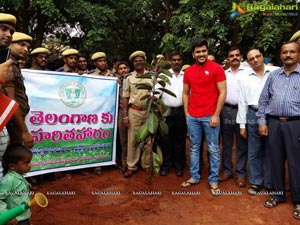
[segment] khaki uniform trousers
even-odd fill
[[[135,147],[136,142],[135,137],[136,134],[140,126],[143,125],[146,120],[147,115],[147,111],[140,111],[129,108],[128,116],[129,118],[129,123],[130,125],[128,131],[128,143],[127,162],[127,166],[129,170],[137,170],[137,165],[139,161],[141,150],[139,147]],[[150,166],[150,154],[147,154],[145,162],[145,168],[149,168]],[[146,147],[150,145],[145,145]]]

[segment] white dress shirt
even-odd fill
[[[240,93],[238,107],[238,111],[236,120],[239,125],[240,123],[240,128],[245,128],[245,126],[247,122],[246,115],[248,110],[248,106],[253,106],[257,108],[260,95],[263,88],[270,73],[274,70],[278,69],[280,67],[270,66],[266,66],[265,64],[264,68],[264,72],[263,76],[259,76],[256,74],[254,70],[250,69],[247,76],[246,75],[242,81],[241,79],[240,88]]]
[[[233,72],[231,68],[231,67],[225,71],[226,77],[227,93],[225,103],[227,103],[233,105],[238,105],[239,100],[240,84],[240,80],[249,72],[246,72],[250,69],[242,66],[240,66],[236,72]]]
[[[167,105],[171,107],[179,107],[183,105],[182,99],[183,85],[183,78],[184,72],[182,71],[181,70],[177,77],[172,68],[168,70],[172,73],[172,78],[168,77],[170,81],[171,85],[170,85],[166,83],[166,84],[165,88],[171,91],[177,96],[176,98],[166,93],[162,92],[161,94],[161,98],[164,102]]]

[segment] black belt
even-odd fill
[[[300,120],[300,116],[287,117],[283,117],[277,116],[268,115],[268,118],[272,118],[280,121],[281,122],[293,121]]]
[[[234,109],[238,109],[238,105],[234,105],[227,103],[225,103],[224,106]]]
[[[251,109],[255,111],[258,111],[258,108],[256,106],[250,105],[249,104],[249,109]]]
[[[169,107],[173,110],[183,110],[183,106],[178,106],[180,107]]]

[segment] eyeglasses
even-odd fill
[[[249,62],[254,61],[256,58],[257,60],[262,57],[262,55],[260,54],[258,55],[257,55],[248,59]]]

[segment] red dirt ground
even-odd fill
[[[140,170],[131,179],[124,179],[115,166],[103,167],[101,176],[97,176],[91,173],[87,177],[73,172],[73,179],[60,178],[55,181],[44,181],[38,191],[44,193],[50,202],[47,208],[40,208],[34,205],[31,219],[33,225],[115,225],[120,224],[137,225],[141,224],[169,225],[233,225],[237,224],[246,225],[278,224],[285,225],[300,224],[300,221],[295,220],[292,216],[293,206],[288,195],[288,202],[280,205],[273,209],[268,209],[263,206],[263,202],[269,197],[268,195],[252,196],[247,195],[247,188],[240,188],[236,187],[233,179],[218,184],[221,190],[231,192],[218,197],[212,197],[207,181],[208,171],[206,162],[204,171],[199,185],[188,188],[178,187],[182,182],[189,178],[188,167],[185,171],[184,177],[180,178],[175,176],[175,170],[171,170],[168,176],[164,177],[158,176],[153,177],[151,187],[147,183],[148,174]]]

